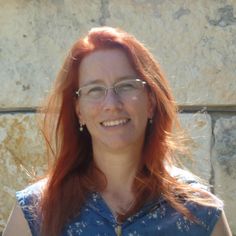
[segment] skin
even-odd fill
[[[11,213],[9,218],[5,229],[3,232],[3,236],[13,236],[18,235],[25,236],[29,236],[33,235],[31,234],[29,226],[20,207],[17,203],[16,203]]]
[[[76,108],[79,120],[86,125],[92,137],[93,147],[95,155],[99,152],[110,152],[115,154],[120,151],[121,147],[126,149],[121,154],[132,151],[138,147],[142,147],[146,127],[148,119],[152,117],[152,109],[147,92],[144,90],[139,96],[133,97],[128,102],[119,97],[110,90],[109,91],[105,99],[105,100],[100,103],[95,104],[87,102],[82,98],[78,100],[78,103]],[[136,76],[136,72],[132,69],[126,56],[121,50],[115,49],[110,50],[102,50],[96,51],[85,57],[80,66],[79,73],[79,84],[81,88],[85,85],[94,83],[107,86],[108,87],[125,78],[132,76]],[[104,121],[118,120],[126,118],[131,120],[125,125],[106,128],[99,124]]]
[[[135,173],[138,167],[141,156],[141,149],[144,138],[144,134],[148,119],[152,117],[154,104],[152,98],[146,91],[139,97],[124,102],[116,96],[109,90],[107,97],[100,105],[92,106],[78,99],[76,106],[76,112],[79,120],[87,126],[92,138],[94,157],[96,163],[106,176],[108,181],[107,186],[102,195],[112,212],[121,212],[128,209],[134,198],[131,188]],[[95,80],[99,79],[99,83],[111,86],[121,77],[129,75],[135,75],[134,71],[131,67],[124,53],[118,50],[100,50],[89,55],[83,60],[79,71],[80,79],[80,87]],[[16,204],[11,214],[2,236],[14,236],[16,235],[27,236],[31,235],[28,224],[25,219],[21,208]],[[224,213],[223,211],[212,232],[211,236],[232,236]],[[129,117],[130,121],[125,125],[111,128],[103,128],[100,123],[105,120],[111,120]],[[123,192],[118,190],[123,188]]]
[[[222,214],[219,219],[213,230],[212,234],[210,235],[215,236],[232,236],[232,234],[226,218],[224,211],[223,210]]]
[[[106,99],[99,104],[91,104],[82,99],[79,99],[76,108],[78,118],[88,129],[92,138],[92,142],[94,159],[97,165],[104,173],[108,181],[107,189],[101,194],[113,212],[117,211],[122,212],[130,205],[134,197],[131,190],[134,177],[140,161],[146,126],[149,118],[153,117],[153,107],[152,100],[145,89],[139,96],[133,97],[129,101],[125,101],[120,98],[109,89]],[[94,51],[84,58],[79,69],[80,87],[93,83],[100,84],[110,87],[123,78],[137,75],[131,66],[125,54],[121,50],[115,49]],[[129,119],[129,123],[112,127],[103,127],[100,122],[119,120],[121,119]],[[125,189],[120,193],[119,189]]]

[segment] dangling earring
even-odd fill
[[[151,117],[149,120],[149,121],[150,126],[153,122],[153,119]]]
[[[84,124],[80,123],[80,129],[79,127],[80,132],[83,132],[83,125]]]

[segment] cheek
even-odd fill
[[[139,100],[139,101],[132,105],[131,105],[136,118],[141,122],[145,124],[146,124],[147,121],[150,116],[149,107],[148,109],[148,104],[147,100]]]
[[[79,114],[78,114],[80,121],[86,124],[91,123],[93,120],[94,122],[97,115],[99,109],[97,108],[99,107],[93,106],[89,106],[88,104],[84,105],[85,104],[80,104],[79,109]]]

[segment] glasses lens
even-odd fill
[[[120,82],[116,84],[115,89],[117,93],[120,97],[125,97],[123,98],[135,96],[139,94],[143,90],[145,83],[144,81],[136,79],[137,80],[128,80]]]
[[[90,85],[83,87],[79,89],[79,93],[80,97],[85,99],[92,100],[92,101],[95,100],[104,98],[106,92],[106,88],[102,86],[96,85]]]
[[[129,79],[131,80],[126,80],[116,83],[114,87],[110,87],[111,90],[113,88],[115,93],[122,99],[130,99],[136,96],[141,92],[142,92],[146,83],[147,82],[137,79]],[[91,102],[95,103],[99,102],[104,99],[106,95],[107,89],[110,89],[104,86],[100,85],[86,85],[88,86],[81,87],[78,91],[77,93],[80,98],[83,99],[87,100]]]

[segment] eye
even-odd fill
[[[128,91],[132,90],[137,89],[137,87],[135,81],[126,81],[121,83],[120,83],[116,85],[116,89],[117,88],[119,92]]]
[[[105,92],[105,88],[101,86],[92,86],[94,87],[89,87],[85,89],[87,90],[83,92],[85,92],[84,94],[85,96],[94,97],[94,98],[102,96]]]

